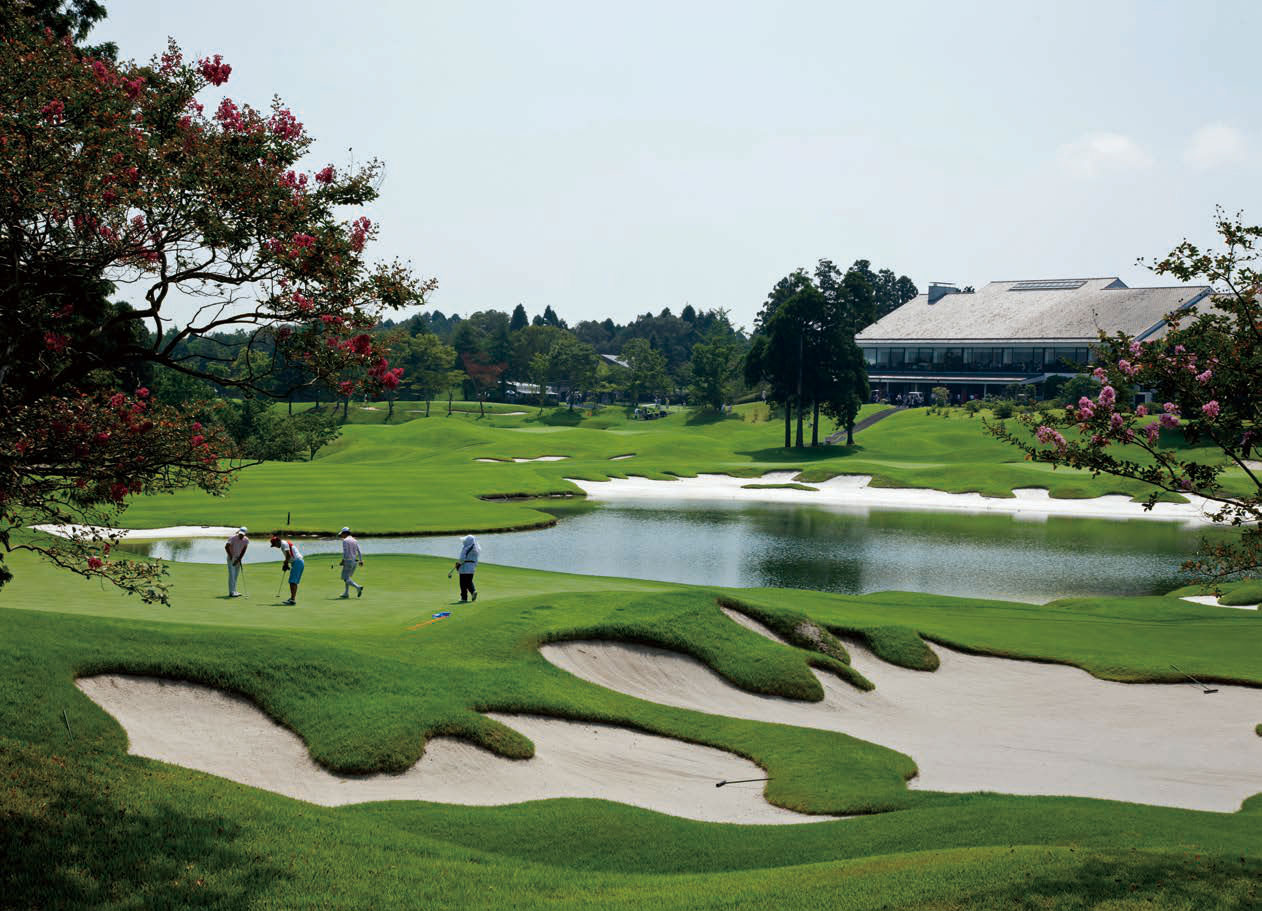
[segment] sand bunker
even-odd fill
[[[488,463],[505,463],[512,462],[516,463],[537,462],[552,462],[565,460],[570,457],[565,456],[549,455],[535,458],[523,458],[515,457],[510,459],[506,458],[502,459],[498,458],[478,458],[474,460],[475,462]]]
[[[178,526],[144,529],[118,529],[106,527],[75,525],[37,525],[31,527],[35,530],[63,537],[80,537],[104,539],[110,537],[132,539],[168,538],[227,537],[237,532],[237,526]]]
[[[1255,610],[1259,610],[1259,604],[1245,605],[1230,605],[1222,604],[1215,595],[1182,596],[1182,600],[1202,605]]]
[[[870,508],[936,511],[999,512],[1029,516],[1062,516],[1172,520],[1196,524],[1210,523],[1214,505],[1199,497],[1188,503],[1157,503],[1151,511],[1124,495],[1109,495],[1087,499],[1052,498],[1044,488],[1015,489],[1013,498],[984,497],[976,493],[955,494],[931,489],[870,487],[870,475],[842,475],[823,482],[810,482],[817,490],[747,487],[753,479],[701,473],[698,477],[664,481],[635,477],[600,482],[567,478],[594,500],[660,499],[677,500],[739,500],[809,504],[864,510]],[[797,471],[775,471],[756,479],[759,484],[787,484],[796,477]]]
[[[1262,741],[1253,730],[1262,716],[1262,690],[1221,685],[1217,694],[1204,695],[1194,686],[1121,684],[1099,680],[1076,668],[969,655],[937,647],[942,666],[935,672],[912,671],[882,662],[864,648],[850,646],[854,666],[877,685],[875,692],[863,693],[824,673],[816,673],[827,695],[820,704],[752,694],[739,690],[694,658],[659,649],[622,643],[584,641],[549,644],[540,648],[547,661],[583,679],[641,699],[707,713],[838,731],[901,751],[916,760],[920,774],[909,786],[940,791],[1082,796],[1222,812],[1236,811],[1244,798],[1262,791]],[[745,625],[776,638],[754,621],[743,618]]]
[[[613,461],[627,460],[634,457],[634,454],[625,454],[612,457],[608,460]]]
[[[537,746],[534,759],[511,761],[457,739],[431,738],[419,763],[399,775],[340,776],[316,766],[302,741],[243,699],[198,685],[123,675],[101,675],[77,680],[80,689],[119,721],[129,736],[129,753],[177,764],[306,801],[329,806],[371,801],[408,799],[470,805],[498,805],[558,797],[602,798],[697,820],[761,824],[815,822],[822,819],[776,807],[764,801],[762,783],[714,788],[717,780],[764,777],[766,773],[755,764],[726,752],[618,727],[529,716],[488,714],[528,737]]]

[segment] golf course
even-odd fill
[[[239,599],[226,598],[224,565],[169,562],[170,606],[150,606],[18,552],[0,602],[0,837],[4,855],[0,907],[45,908],[1083,908],[1253,908],[1262,900],[1262,629],[1255,582],[1228,583],[1216,597],[1195,586],[1155,596],[1070,597],[1040,604],[893,591],[852,595],[788,588],[732,588],[507,567],[485,551],[475,603],[459,602],[448,558],[365,549],[364,597],[340,601],[341,584],[311,555],[297,605],[281,605],[279,561],[247,563]],[[1022,491],[1041,487],[1049,499],[1140,509],[1141,487],[1020,460],[962,410],[897,412],[860,433],[854,446],[785,450],[764,405],[740,406],[731,416],[632,421],[623,409],[418,416],[398,404],[391,423],[382,408],[354,409],[341,437],[310,461],[249,466],[224,498],[189,492],[135,499],[123,517],[129,529],[246,525],[265,555],[267,532],[452,535],[510,529],[532,529],[601,506],[585,486],[626,479],[681,485],[702,476],[736,476],[742,497],[811,497],[835,479],[870,476],[869,488],[973,494],[1025,509]]]

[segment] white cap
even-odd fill
[[[242,534],[248,533],[247,532],[247,528],[244,526],[242,526],[238,528],[238,532]]]
[[[350,532],[350,528],[348,527],[343,527],[339,533],[340,534],[349,534]]]

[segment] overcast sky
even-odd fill
[[[524,305],[532,315],[551,305],[565,320],[631,318],[648,310],[725,307],[747,327],[775,279],[825,256],[844,265],[860,257],[909,275],[923,289],[931,279],[979,286],[990,280],[1118,275],[1131,284],[1155,283],[1135,259],[1160,256],[1184,236],[1207,238],[1215,203],[1262,221],[1256,48],[1262,5],[1255,2],[964,2],[564,3],[230,0],[194,4],[155,0],[107,0],[109,16],[92,37],[117,41],[121,56],[146,60],[173,35],[191,57],[220,52],[234,69],[226,93],[264,108],[279,94],[316,138],[312,166],[381,157],[388,166],[381,199],[368,214],[383,227],[377,255],[402,257],[441,284],[430,305],[447,313]]]

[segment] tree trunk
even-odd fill
[[[480,417],[485,417],[485,410],[484,406],[485,400],[485,393],[482,393],[479,398],[480,413]]]
[[[388,400],[388,414],[387,418],[388,420],[392,419],[395,399],[393,395],[391,395]]]
[[[452,413],[452,405],[453,401],[452,394],[451,390],[449,388],[448,409],[447,414],[449,417]]]
[[[349,396],[344,400],[343,411],[343,417],[344,421],[348,420],[349,402]]]
[[[800,400],[797,404],[797,418],[796,423],[795,448],[804,448],[804,409]]]
[[[819,437],[818,430],[819,426],[820,406],[818,401],[814,401],[813,406],[812,441],[810,446],[815,447],[819,445]]]
[[[846,444],[848,446],[853,446],[854,442],[853,440],[854,424],[853,418],[847,419],[846,426],[847,437]]]
[[[784,448],[791,448],[791,420],[792,408],[790,403],[787,399],[784,403],[785,412],[784,439]]]
[[[795,442],[797,448],[802,448],[804,444],[803,439],[803,418],[802,397],[803,375],[804,370],[803,361],[803,348],[804,342],[803,335],[800,331],[799,338],[799,347],[797,365],[797,393],[796,397],[797,413],[796,438]]]

